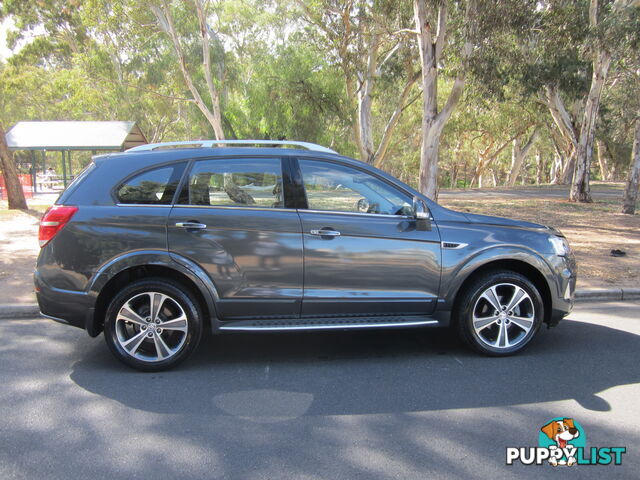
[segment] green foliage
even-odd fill
[[[376,74],[372,100],[374,138],[378,143],[410,71],[419,69],[411,3],[386,0],[348,2],[341,0],[220,0],[207,3],[207,16],[212,39],[211,52],[213,79],[221,93],[224,130],[227,137],[305,140],[328,145],[346,155],[358,156],[352,127],[357,113],[358,73],[366,70],[366,52],[373,34],[381,37],[381,57],[398,47]],[[503,182],[511,162],[511,139],[524,139],[536,125],[541,132],[534,148],[541,153],[547,171],[555,152],[552,139],[554,124],[539,98],[543,85],[557,84],[566,103],[578,112],[591,78],[591,47],[598,42],[614,48],[614,60],[602,103],[598,137],[605,140],[621,172],[629,160],[630,128],[639,111],[640,7],[629,7],[618,17],[610,16],[611,2],[603,2],[604,21],[594,30],[588,28],[588,2],[584,0],[490,0],[478,2],[478,21],[463,100],[446,126],[440,147],[442,186],[468,186],[479,160],[496,153],[486,173]],[[9,34],[9,47],[22,46],[21,50],[0,67],[0,119],[7,127],[20,120],[136,120],[151,142],[214,137],[211,127],[193,101],[181,74],[172,43],[160,29],[151,8],[162,4],[160,0],[4,0],[0,5],[0,18],[11,17],[16,26]],[[420,91],[414,86],[381,167],[413,185],[417,183],[421,129]],[[168,1],[186,54],[186,64],[198,89],[206,91],[198,22],[193,0]],[[438,90],[440,107],[445,102],[458,69],[466,1],[447,0],[450,21]],[[344,84],[348,76],[354,80],[354,92],[349,96]],[[536,175],[531,160],[525,168],[529,180]],[[346,25],[344,16],[345,6],[350,6]],[[86,160],[87,156],[77,155],[73,161]]]

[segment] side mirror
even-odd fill
[[[427,231],[431,230],[430,214],[426,205],[424,201],[414,196],[413,201],[412,210],[416,223],[416,230],[423,231]]]

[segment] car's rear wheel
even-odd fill
[[[454,320],[461,338],[476,351],[491,356],[504,356],[513,354],[523,349],[533,338],[543,322],[544,314],[544,305],[539,291],[529,279],[518,273],[510,271],[495,271],[482,275],[465,289],[455,307]]]
[[[171,368],[189,356],[196,349],[202,334],[202,316],[197,303],[188,289],[178,283],[163,279],[146,279],[134,282],[123,289],[113,298],[106,313],[104,330],[106,343],[117,358],[130,367],[145,371],[157,371]]]

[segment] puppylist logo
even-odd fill
[[[572,418],[558,417],[551,420],[540,428],[538,436],[538,447],[506,447],[506,465],[513,465],[516,461],[526,465],[540,465],[547,463],[555,467],[560,466],[587,465],[622,465],[622,455],[626,453],[626,447],[586,447],[586,435],[581,425]]]

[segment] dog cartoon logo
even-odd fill
[[[542,433],[549,439],[545,442],[550,449],[558,448],[562,455],[558,458],[552,455],[549,459],[549,463],[554,466],[563,465],[570,466],[575,465],[577,461],[575,457],[576,449],[584,444],[584,434],[579,424],[570,418],[557,418],[552,420],[541,428],[541,442],[543,438]],[[579,446],[576,441],[579,437],[581,441]]]
[[[517,463],[524,465],[534,465],[539,466],[548,464],[554,467],[567,466],[622,465],[623,455],[627,453],[627,446],[591,446],[587,449],[586,442],[586,433],[580,424],[572,418],[562,417],[554,417],[543,426],[538,429],[538,446],[506,446],[506,465],[513,465]]]

